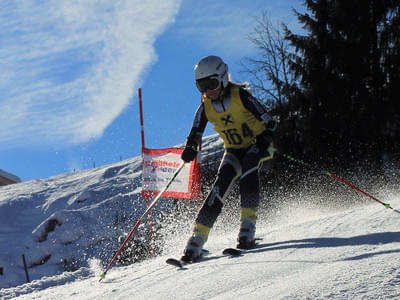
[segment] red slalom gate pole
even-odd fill
[[[142,151],[142,156],[143,154],[143,150],[145,146],[144,131],[143,111],[142,100],[142,93],[141,88],[138,89],[139,103],[139,109],[140,117],[141,133]]]
[[[142,149],[141,147],[142,155],[142,161],[144,161],[145,138],[144,133],[144,122],[143,113],[142,96],[142,92],[141,88],[138,89],[139,105],[140,118],[141,132],[141,137]],[[153,240],[153,235],[152,216],[150,211],[149,210],[148,216],[149,236],[149,240],[151,247],[152,254],[153,258],[155,256],[155,252]],[[146,198],[146,205],[149,206],[150,204],[150,199],[148,195]]]
[[[381,204],[386,208],[388,208],[394,211],[395,212],[400,214],[400,211],[395,209],[391,207],[389,203],[385,203],[381,201],[375,197],[364,191],[358,187],[351,183],[328,171],[322,170],[320,172],[327,175],[336,180],[342,183],[359,192],[373,200]],[[281,153],[279,152],[275,149],[277,153],[286,158],[299,164],[307,167],[311,169],[315,168],[311,165],[301,160],[292,157],[286,154]]]

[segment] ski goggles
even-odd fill
[[[196,85],[199,91],[203,93],[207,91],[208,90],[214,90],[220,87],[220,80],[215,77],[208,77],[202,79],[196,80]]]

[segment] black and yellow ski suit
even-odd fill
[[[269,144],[272,140],[272,134],[268,128],[273,120],[261,103],[251,95],[248,90],[237,84],[229,83],[222,96],[216,100],[211,100],[203,94],[201,103],[196,112],[192,128],[188,137],[186,145],[199,145],[207,123],[211,123],[224,141],[225,152],[219,167],[217,177],[211,190],[197,216],[194,234],[201,234],[207,239],[209,232],[221,211],[224,200],[236,180],[239,180],[241,201],[241,220],[246,219],[256,222],[259,199],[259,168],[263,161],[272,157],[268,150]]]

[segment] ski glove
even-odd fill
[[[278,126],[278,121],[273,118],[273,119],[269,121],[266,125],[268,131],[269,130],[271,132],[275,132]]]
[[[191,142],[188,141],[181,155],[181,159],[185,162],[188,163],[194,160],[198,153],[197,149],[197,145],[195,143]]]
[[[272,144],[273,140],[273,134],[270,130],[266,130],[264,131],[256,137],[256,142],[257,146],[261,149],[268,149],[271,144]]]

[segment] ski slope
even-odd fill
[[[238,199],[230,199],[235,205],[226,204],[210,235],[206,247],[211,253],[202,262],[189,265],[181,271],[165,263],[168,257],[180,257],[191,232],[196,211],[182,211],[163,227],[162,255],[127,266],[115,264],[104,280],[98,282],[105,266],[119,246],[118,236],[126,234],[146,208],[144,201],[140,198],[141,174],[141,158],[137,157],[107,166],[21,183],[0,188],[0,266],[4,271],[0,278],[0,299],[205,299],[400,299],[400,214],[383,206],[360,194],[344,189],[344,194],[312,194],[311,185],[299,193],[295,191],[276,200],[281,206],[272,208],[265,204],[260,207],[257,235],[261,239],[258,247],[239,257],[232,258],[221,256],[222,248],[235,246],[239,223]],[[383,186],[368,192],[395,208],[400,209],[400,195],[399,190]],[[211,157],[220,155],[221,143],[216,135],[205,138],[202,153],[206,161]],[[154,208],[155,212],[170,209],[171,201],[165,198]],[[31,282],[26,283],[21,254],[26,256]],[[319,205],[329,199],[343,200],[344,205]],[[357,201],[345,202],[353,196]]]
[[[185,242],[182,238],[175,241],[176,247],[170,249],[161,257],[124,267],[116,267],[110,270],[105,279],[99,283],[99,276],[102,270],[96,261],[92,261],[90,268],[83,268],[73,272],[46,278],[16,287],[1,290],[2,300],[14,297],[18,299],[306,299],[326,298],[343,299],[400,299],[400,215],[372,202],[364,205],[337,211],[321,211],[316,208],[292,207],[272,221],[260,220],[258,235],[262,240],[257,248],[240,257],[232,258],[221,256],[221,249],[234,244],[237,230],[233,224],[212,232],[206,247],[212,252],[204,261],[187,266],[185,270],[179,270],[164,263],[167,257],[180,255]],[[392,206],[400,207],[400,200],[398,194],[385,194]]]

